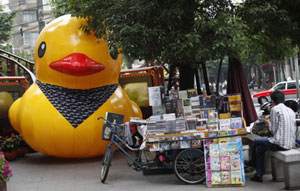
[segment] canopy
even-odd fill
[[[248,86],[243,70],[241,62],[237,59],[233,58],[229,58],[228,74],[227,79],[227,93],[228,95],[233,94],[241,94],[242,103],[243,107],[243,116],[246,122],[247,127],[248,126],[253,122],[257,120],[258,118],[248,87]]]

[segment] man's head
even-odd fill
[[[278,90],[276,90],[272,92],[271,95],[271,99],[275,104],[276,105],[280,103],[284,103],[285,99],[285,97],[284,93]]]

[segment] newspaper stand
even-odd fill
[[[228,130],[229,134],[219,134],[225,131],[190,131],[178,133],[170,134],[164,134],[148,135],[146,139],[147,147],[150,151],[156,151],[179,150],[182,152],[193,149],[195,151],[197,150],[202,156],[195,160],[187,158],[191,163],[183,168],[190,168],[184,173],[189,173],[193,180],[194,181],[188,180],[182,175],[180,171],[181,165],[182,161],[178,161],[182,157],[179,152],[175,158],[173,163],[174,172],[179,179],[186,183],[198,183],[202,182],[206,179],[206,183],[208,188],[217,187],[226,187],[245,186],[245,181],[243,168],[243,164],[242,151],[240,146],[238,152],[239,156],[239,160],[236,161],[240,163],[240,169],[241,181],[237,181],[232,184],[228,182],[223,184],[220,175],[220,180],[218,184],[211,181],[211,160],[209,160],[210,148],[206,146],[210,143],[215,143],[210,140],[218,140],[233,139],[238,141],[237,146],[241,145],[241,141],[240,137],[247,134],[246,128],[241,128],[233,130]],[[229,159],[227,166],[231,165]],[[221,168],[219,173],[221,176]],[[213,171],[213,174],[216,174],[215,171]],[[229,145],[235,145],[234,143]],[[234,152],[233,148],[231,152]],[[197,172],[197,175],[193,174]]]
[[[125,130],[123,124],[109,122],[118,120],[108,120],[102,117],[97,118],[105,120],[103,135],[103,140],[111,140],[107,147],[102,162],[100,181],[104,183],[108,174],[114,152],[117,148],[131,160],[133,169],[137,171],[155,168],[172,168],[179,180],[189,184],[194,184],[203,182],[206,178],[207,187],[236,186],[245,186],[245,180],[240,136],[248,134],[245,128],[235,128],[223,130],[196,130],[180,131],[176,133],[172,133],[150,134],[149,128],[147,127],[148,134],[144,133],[144,143],[142,144],[147,146],[135,149],[127,144],[124,139],[129,136],[124,136],[123,132],[128,130],[125,123]],[[226,155],[220,154],[224,150],[220,148],[225,145],[226,139],[229,146],[228,153],[235,153],[235,156],[230,154]],[[138,151],[138,157],[131,156],[122,146]],[[154,153],[156,157],[148,160],[145,153]],[[227,182],[222,181],[222,174],[226,175],[227,179],[223,179]],[[229,144],[229,139],[235,140],[233,144]],[[232,173],[239,170],[239,175],[227,173]],[[235,178],[234,180],[228,179],[230,175]],[[220,161],[223,157],[228,160]],[[145,123],[142,121],[137,121],[137,123]],[[113,116],[117,116],[120,114],[115,114]],[[149,122],[146,122],[148,127]],[[107,127],[110,130],[106,131]],[[221,163],[225,161],[225,164]]]

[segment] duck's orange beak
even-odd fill
[[[59,72],[74,76],[83,76],[88,75],[102,71],[105,68],[103,64],[97,62],[89,58],[85,55],[81,53],[73,53],[66,57],[51,63],[50,66],[53,70],[59,71]]]

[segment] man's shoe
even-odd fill
[[[256,174],[249,180],[257,182],[263,182],[262,176],[260,176]]]

